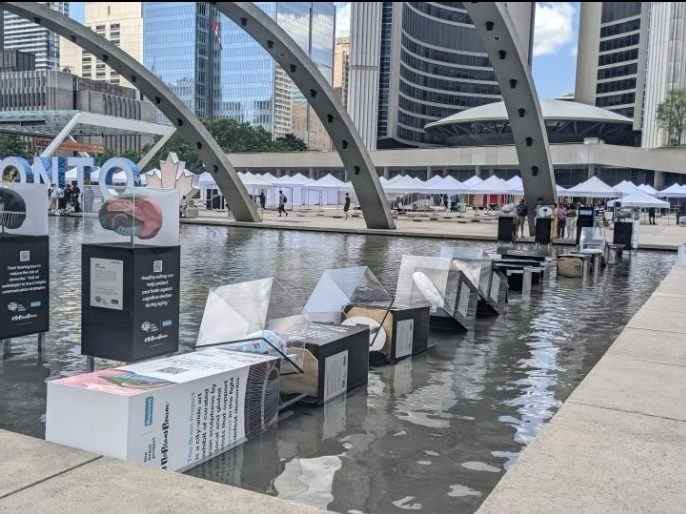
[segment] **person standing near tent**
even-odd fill
[[[565,237],[565,232],[567,217],[567,208],[564,203],[560,203],[556,209],[557,227],[557,238],[561,239]]]
[[[345,193],[345,198],[343,210],[344,210],[345,220],[348,220],[350,216],[349,217],[349,212],[351,204],[351,200],[349,194],[350,193]]]
[[[524,238],[524,228],[526,220],[528,213],[528,207],[526,203],[524,198],[522,198],[516,208],[516,217],[515,234],[515,238]]]
[[[266,205],[266,196],[263,190],[262,190],[259,195],[259,199],[260,205],[262,210],[264,210]]]
[[[278,208],[279,217],[281,217],[282,213],[287,217],[288,215],[286,208],[287,201],[288,201],[286,196],[280,189],[279,194],[279,210]]]
[[[650,207],[648,210],[649,224],[652,225],[656,225],[655,214],[656,209],[654,207]]]

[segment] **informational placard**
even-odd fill
[[[5,339],[49,331],[49,240],[47,236],[7,236],[0,236],[0,339]]]
[[[349,366],[348,350],[346,350],[325,358],[324,403],[338,396],[347,392],[348,364]]]
[[[86,244],[82,248],[82,354],[127,362],[131,362],[175,352],[178,348],[179,316],[180,247],[150,247],[113,244],[93,245]]]
[[[90,261],[90,306],[118,310],[123,310],[124,306],[123,292],[124,286],[124,275],[123,260],[117,259],[112,259],[92,258]]]
[[[165,470],[181,470],[189,468],[241,443],[275,421],[278,410],[279,384],[278,361],[274,357],[212,349],[143,362],[138,364],[78,375],[49,382],[46,423],[46,440]]]

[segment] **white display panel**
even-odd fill
[[[165,246],[175,246],[179,244],[179,198],[176,190],[159,190],[140,187],[116,187],[84,186],[81,196],[81,208],[84,216],[88,218],[84,224],[84,243],[111,244],[116,243],[136,245]]]
[[[161,469],[176,470],[187,469],[237,445],[275,421],[278,410],[278,367],[276,358],[265,356],[213,349],[152,360],[129,366],[107,369],[48,382],[48,393],[45,440]]]
[[[0,182],[0,235],[4,234],[28,236],[43,236],[48,235],[48,188],[45,184],[23,183],[6,183]]]

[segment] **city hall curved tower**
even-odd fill
[[[467,11],[461,2],[367,2],[351,4],[351,24],[350,88],[348,94],[348,109],[369,148],[430,147],[432,139],[424,130],[425,125],[466,109],[501,100],[500,91],[491,63]],[[534,2],[507,2],[507,8],[516,28],[523,60],[530,62],[534,13]]]

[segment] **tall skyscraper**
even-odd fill
[[[310,149],[329,149],[330,142],[323,127],[303,96],[284,72],[267,52],[247,33],[226,17],[222,16],[221,31],[222,50],[221,65],[221,106],[217,116],[228,117],[262,126],[276,138],[292,133],[304,140]],[[333,2],[256,2],[257,6],[277,22],[312,59],[327,81],[332,82],[333,59],[335,35],[335,6]]]
[[[634,119],[634,129],[640,130],[643,98],[643,83],[645,76],[646,53],[650,6],[650,2],[581,2],[575,97],[577,101],[605,108]]]
[[[581,2],[581,9],[575,97],[578,101],[606,108],[634,119],[634,129],[641,132],[641,145],[649,148],[668,144],[666,131],[658,127],[657,110],[671,89],[686,89],[686,6],[678,2]]]
[[[142,7],[141,2],[86,2],[84,6],[84,24],[95,32],[121,48],[138,61],[142,62],[143,48],[143,30]],[[127,80],[88,52],[83,50],[67,39],[60,37],[60,69],[67,69],[73,74],[86,78],[100,81],[104,81],[129,87],[133,87]]]
[[[3,44],[5,49],[22,51],[31,53],[35,55],[35,65],[37,70],[56,70],[59,66],[59,36],[52,32],[24,18],[9,12],[4,12],[3,21]],[[69,2],[39,2],[62,14],[69,15]]]
[[[646,64],[645,97],[643,104],[642,135],[642,146],[651,148],[673,144],[665,128],[660,128],[657,122],[657,113],[659,105],[664,101],[671,90],[686,90],[686,4],[679,2],[651,2],[650,25]],[[686,133],[679,142],[686,145]]]
[[[334,92],[343,106],[347,106],[347,100],[349,84],[350,66],[350,37],[341,37],[336,39],[336,43],[334,56],[333,83]]]
[[[369,148],[393,148],[430,146],[433,142],[423,129],[425,125],[459,111],[500,100],[500,91],[490,60],[462,2],[356,2],[351,4],[351,36],[350,85],[348,95],[348,111]],[[530,62],[534,13],[534,2],[506,2],[519,37],[521,57]]]
[[[221,44],[219,36],[220,27],[218,11],[208,2],[143,2],[143,61],[146,67],[154,73],[169,86],[197,116],[209,118],[219,111],[220,101],[220,66]]]

